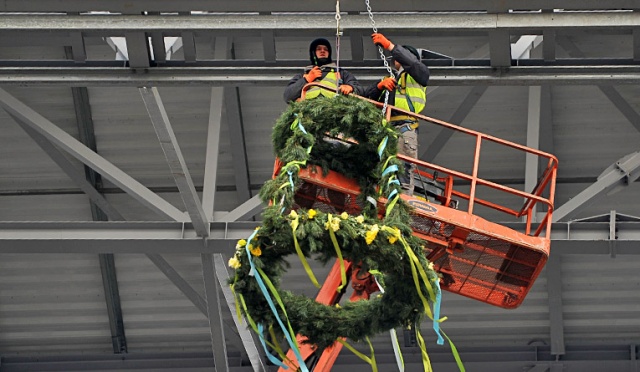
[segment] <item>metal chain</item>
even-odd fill
[[[378,45],[378,50],[379,54],[388,73],[390,77],[394,77],[393,72],[387,60],[382,47]],[[367,10],[369,18],[371,22],[372,28],[374,33],[378,33],[377,29],[373,14],[372,9],[370,5],[370,0],[365,0]],[[388,105],[389,91],[385,89],[385,97],[383,106],[382,110],[384,116]]]
[[[338,77],[336,84],[336,94],[338,94],[340,86],[342,82],[339,65],[340,61],[340,36],[343,34],[340,30],[340,23],[341,17],[339,0],[336,0],[336,12],[335,16],[336,22],[336,69]]]

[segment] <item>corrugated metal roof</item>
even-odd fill
[[[631,349],[640,342],[638,258],[634,255],[563,254],[551,244],[551,252],[560,256],[561,283],[551,283],[545,268],[519,309],[505,310],[447,292],[443,294],[442,315],[449,317],[441,326],[462,352],[481,370],[480,360],[504,352],[503,360],[529,357],[548,356],[554,331],[561,331],[568,352],[585,346],[618,356],[620,344]],[[9,358],[68,356],[73,362],[113,354],[112,338],[98,254],[36,254],[0,253],[0,357]],[[212,87],[200,84],[158,87],[159,92],[198,194],[202,198],[209,116],[223,116],[219,137],[217,187],[214,209],[220,216],[244,203],[235,190],[240,161],[234,158],[229,128],[242,124],[250,185],[255,196],[258,186],[271,177],[274,157],[270,135],[276,119],[287,108],[282,96],[284,83],[237,86],[240,113],[210,112]],[[595,182],[600,174],[622,157],[639,150],[640,134],[637,119],[639,87],[632,84],[614,86],[621,98],[617,101],[596,85],[551,85],[551,136],[539,139],[552,144],[550,151],[559,158],[556,208],[563,205]],[[117,281],[129,355],[188,355],[204,359],[210,369],[212,348],[211,329],[207,318],[145,254],[115,254]],[[0,221],[93,221],[89,198],[12,119],[4,110],[0,110]],[[88,86],[89,102],[98,154],[180,210],[185,208],[137,86]],[[526,145],[528,116],[540,102],[531,103],[529,84],[493,85],[486,89],[460,126]],[[79,136],[72,91],[70,85],[8,86],[2,88],[77,140]],[[264,39],[274,37],[278,63],[306,61],[311,28],[302,32],[275,30],[274,35],[237,33],[233,38],[233,50],[236,60],[264,62]],[[390,33],[399,43],[425,47],[456,58],[484,58],[489,51],[489,38],[467,30],[445,35],[425,35],[404,30]],[[632,37],[602,30],[576,33],[560,30],[588,58],[632,58]],[[481,175],[520,187],[525,178],[525,158],[489,145],[484,148]],[[42,40],[20,47],[8,45],[0,49],[0,60],[7,64],[34,61],[44,64],[65,59],[67,37],[51,36],[52,45],[44,46]],[[619,192],[598,199],[571,218],[608,215],[611,210],[634,216],[640,215],[640,186],[635,181]],[[449,121],[473,87],[464,86],[430,87],[426,115]],[[127,221],[154,221],[167,219],[146,208],[103,176],[102,193]],[[206,296],[200,254],[163,254],[164,260],[202,297]],[[470,171],[471,141],[455,134],[435,158],[436,163]],[[282,287],[312,297],[317,291],[294,259]],[[116,53],[91,29],[85,39],[88,62],[112,60]],[[366,65],[377,56],[367,37],[347,29],[340,56],[353,65],[351,45],[361,35]],[[437,346],[430,322],[424,321],[421,328],[434,362],[451,363],[448,346]],[[214,34],[195,32],[198,61],[193,64],[214,59]],[[224,308],[223,317],[233,367],[239,368],[239,347],[229,309]],[[372,339],[383,370],[394,365],[388,334]],[[341,353],[335,370],[366,368],[365,364],[347,352]],[[435,143],[439,131],[423,126],[420,130],[421,154]],[[403,347],[408,365],[417,368],[420,360],[416,347]],[[549,297],[550,285],[561,289],[560,308]],[[311,263],[318,278],[324,277],[330,268]],[[81,174],[85,172],[79,160],[66,156]],[[17,368],[3,360],[0,371]],[[557,58],[570,56],[559,45]],[[494,218],[496,213],[479,210],[484,216]],[[131,74],[145,74],[144,69],[131,70]],[[498,199],[516,205],[522,201]],[[173,56],[183,58],[182,49]],[[631,229],[632,242],[638,233]],[[368,352],[367,344],[357,347]],[[453,366],[442,364],[443,371]]]

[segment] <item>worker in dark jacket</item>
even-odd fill
[[[311,42],[309,50],[311,65],[306,67],[304,73],[296,74],[289,82],[284,93],[284,98],[286,102],[298,100],[301,96],[303,87],[308,83],[317,82],[334,89],[338,89],[340,93],[347,95],[351,93],[362,95],[364,90],[353,75],[341,68],[338,70],[336,64],[332,63],[331,54],[331,45],[327,39],[319,38]],[[306,91],[305,99],[311,99],[320,96],[331,97],[336,95],[335,91],[326,90],[319,87],[312,87]]]
[[[373,42],[391,53],[391,58],[395,68],[394,77],[387,77],[369,87],[365,93],[366,97],[383,102],[385,95],[385,90],[389,92],[389,104],[404,110],[419,113],[423,110],[426,104],[426,88],[430,75],[428,67],[420,61],[420,55],[416,49],[408,45],[402,46],[393,43],[380,33],[373,33],[372,38]],[[418,158],[418,141],[417,134],[418,122],[415,118],[405,115],[400,115],[392,113],[390,123],[396,130],[399,135],[398,146],[398,153],[414,158]],[[405,163],[405,169],[399,176],[403,192],[409,195],[413,195],[414,185],[412,174],[415,168],[415,164]]]

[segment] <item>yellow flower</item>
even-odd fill
[[[429,262],[428,265],[427,264],[429,270],[434,270],[434,266],[433,262]]]
[[[394,244],[398,239],[400,235],[400,232],[398,228],[396,227],[393,228],[393,233],[390,233],[389,237],[388,235],[388,240],[390,244]]]
[[[256,256],[260,256],[262,253],[260,246],[254,247],[253,248],[250,244],[250,251],[252,255]]]
[[[325,223],[325,229],[328,230],[330,229],[334,231],[335,232],[339,230],[340,228],[340,219],[336,217],[331,217],[329,214],[328,220],[329,221]]]
[[[309,209],[308,212],[308,217],[309,219],[313,219],[316,216],[317,212],[313,209]]]
[[[358,223],[362,224],[364,221],[364,217],[361,215],[360,215],[355,218]]]
[[[236,250],[239,250],[245,246],[246,246],[247,243],[246,240],[242,239],[238,241],[236,245]]]
[[[293,219],[297,218],[298,216],[297,212],[295,210],[291,210],[290,215],[289,213],[289,217],[291,217]]]
[[[332,224],[331,222],[331,227],[334,232],[338,231],[340,228],[340,220],[338,218],[334,218]]]
[[[228,264],[231,268],[236,269],[240,268],[241,266],[241,264],[237,257],[234,255],[228,262]]]
[[[340,216],[341,219],[346,220],[349,216],[347,212],[342,212],[342,214]]]
[[[375,240],[375,239],[379,231],[379,228],[377,224],[374,224],[369,231],[366,232],[366,235],[365,240],[368,246],[369,245]]]

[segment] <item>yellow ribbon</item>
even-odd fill
[[[402,236],[400,239],[404,246],[410,258],[415,264],[427,290],[429,292],[429,296],[432,301],[435,301],[436,297],[433,289],[427,275],[418,258]]]
[[[288,358],[283,353],[281,348],[268,340],[260,333],[256,324],[248,312],[246,304],[242,295],[239,295],[239,298],[242,304],[242,306],[245,311],[246,316],[249,324],[255,333],[257,335],[269,346],[273,349],[278,353],[280,357],[288,360]],[[280,352],[277,350],[280,349]]]
[[[387,158],[384,163],[382,167],[381,166],[381,170],[382,168],[383,170],[387,168],[388,164],[390,161],[392,159],[397,157],[396,155],[392,155],[388,157]]]
[[[400,194],[396,194],[392,201],[388,203],[385,214],[385,216],[388,216],[394,207],[400,196],[398,195]]]
[[[419,330],[420,329],[416,329],[416,334],[418,345],[421,351],[422,358],[424,369],[425,372],[433,372],[433,371],[428,354],[426,348],[426,344]]]
[[[433,319],[433,316],[427,300],[424,296],[420,287],[419,276],[413,260],[410,260],[410,266],[412,273],[412,275],[416,289],[417,292],[423,304],[425,310],[424,310],[427,315],[430,319]]]
[[[447,336],[445,332],[441,329],[440,331],[448,341],[450,345],[450,346],[458,367],[461,372],[465,372],[466,371],[458,352],[457,349],[450,338]]]
[[[282,311],[287,323],[287,327],[292,340],[295,340],[296,338],[295,334],[289,321],[287,313],[281,298],[280,297],[277,290],[268,277],[260,267],[256,267],[256,269],[262,278],[280,307]],[[298,346],[294,345],[297,351],[299,352]]]
[[[293,233],[294,245],[299,258],[301,262],[311,281],[317,288],[321,287],[311,269],[301,249],[298,241],[296,235],[296,231],[299,225],[299,217],[297,214],[295,218],[292,222],[291,220],[291,225]]]
[[[370,348],[371,353],[371,357],[369,357],[360,352],[353,347],[342,338],[338,338],[337,341],[339,342],[357,356],[364,361],[371,365],[373,372],[377,372],[378,371],[374,353],[373,347],[368,337],[365,338],[368,343]]]
[[[237,293],[236,293],[234,288],[235,282],[237,279],[237,273],[236,276],[234,280],[234,283],[230,285],[230,288],[234,297],[235,306],[236,310],[237,316],[240,322],[242,322],[242,318],[239,301]]]
[[[329,230],[330,237],[335,249],[338,259],[339,264],[340,262],[341,278],[342,284],[337,288],[337,292],[340,292],[345,285],[347,284],[346,271],[342,254],[334,232],[331,226],[332,217],[330,213],[327,216],[329,226],[328,230]]]
[[[269,325],[269,332],[272,342],[272,346],[271,346],[276,352],[279,356],[284,363],[285,359],[287,363],[293,363],[286,355],[282,349],[273,329],[273,324]]]

